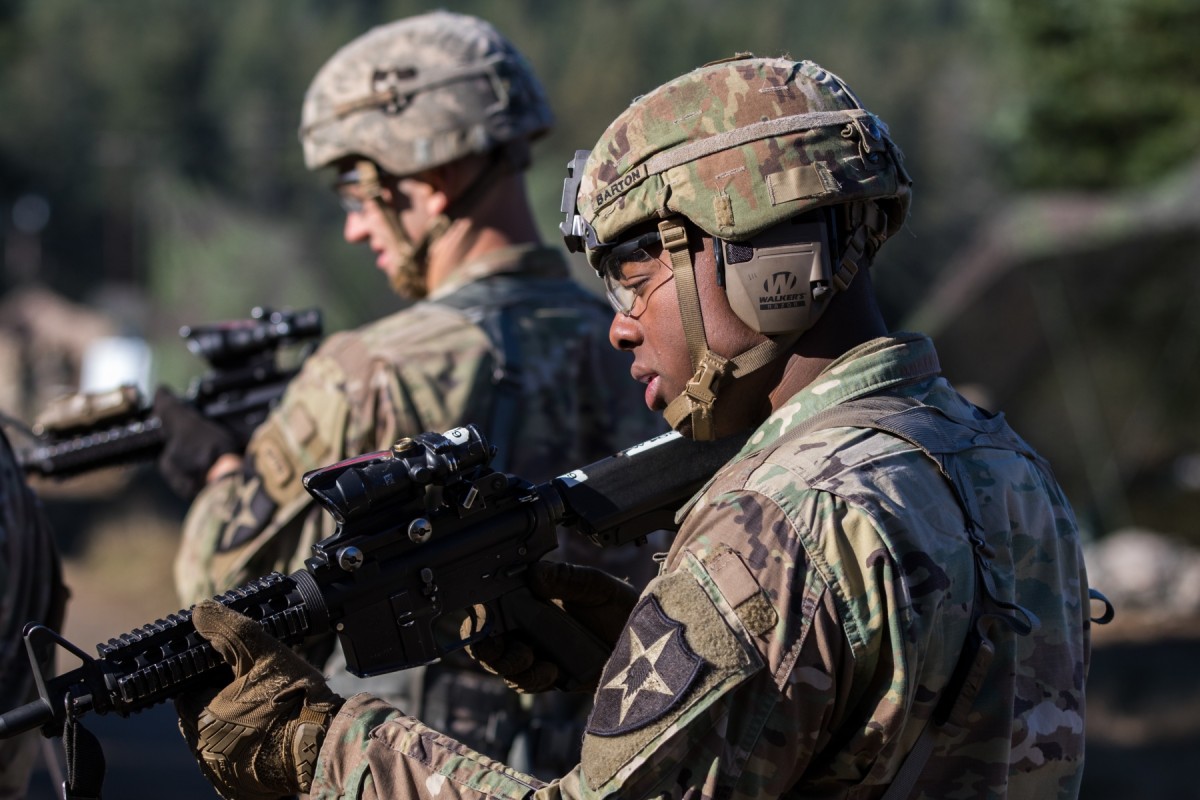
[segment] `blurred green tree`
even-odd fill
[[[995,142],[1001,154],[1003,172],[1016,187],[1094,189],[1145,185],[1163,177],[1200,153],[1200,53],[1193,36],[1200,27],[1200,4],[1192,0],[1004,0],[980,5],[983,15],[995,30],[1000,51],[995,54],[1004,93],[995,113]]]
[[[126,319],[162,342],[163,355],[178,350],[173,333],[180,323],[244,315],[253,304],[322,303],[332,330],[377,316],[396,305],[363,255],[340,241],[340,219],[321,178],[305,172],[295,132],[303,92],[316,69],[336,48],[374,24],[427,10],[434,4],[412,0],[362,0],[332,4],[315,0],[109,1],[85,5],[70,0],[1,0],[0,13],[0,234],[10,204],[27,191],[47,197],[53,217],[41,236],[41,281],[75,299],[99,304],[99,291],[114,283],[132,287],[148,299],[145,320]],[[899,320],[976,222],[993,191],[983,170],[962,168],[980,162],[978,124],[984,65],[977,63],[972,13],[950,0],[894,0],[884,12],[874,0],[850,0],[800,9],[787,0],[760,0],[749,7],[722,0],[587,0],[568,4],[546,0],[446,0],[444,7],[488,17],[518,45],[544,80],[559,121],[537,150],[529,186],[544,238],[556,241],[562,172],[574,149],[589,147],[630,99],[695,66],[742,51],[814,59],[839,73],[890,126],[906,150],[919,188],[908,232],[891,245],[878,279],[890,319]],[[0,290],[16,279],[0,269]]]

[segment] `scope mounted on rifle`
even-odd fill
[[[249,319],[224,321],[200,326],[183,326],[178,333],[185,339],[188,350],[218,368],[230,365],[255,355],[275,351],[279,346],[321,337],[323,327],[321,313],[315,308],[296,311],[277,311],[264,307],[254,307]]]
[[[192,380],[183,399],[203,416],[228,428],[242,448],[277,403],[303,360],[317,348],[323,330],[321,312],[316,308],[294,311],[255,307],[249,319],[227,321],[180,329],[189,351],[207,361],[211,369]],[[60,479],[115,465],[154,458],[166,443],[161,419],[154,415],[152,407],[133,384],[102,392],[82,392],[53,400],[27,431],[34,445],[18,452],[18,459],[25,473]],[[298,349],[281,355],[282,348],[300,345]]]
[[[339,524],[356,523],[412,500],[415,493],[429,486],[443,487],[461,481],[476,467],[487,467],[496,453],[474,425],[465,425],[440,434],[428,432],[400,440],[387,451],[371,453],[309,472],[302,478],[305,488]]]

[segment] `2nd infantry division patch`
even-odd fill
[[[685,641],[683,624],[667,616],[654,596],[648,594],[635,607],[600,680],[594,708],[586,732],[598,736],[616,736],[640,729],[661,718],[677,705],[698,678],[705,663]]]

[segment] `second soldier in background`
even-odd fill
[[[559,251],[541,245],[523,187],[531,140],[548,130],[553,117],[537,79],[516,49],[489,24],[472,17],[438,11],[375,28],[339,50],[319,71],[305,97],[301,134],[306,164],[312,170],[331,170],[346,214],[344,238],[369,244],[377,265],[400,295],[419,302],[361,329],[332,336],[308,361],[266,423],[257,431],[243,458],[230,453],[191,467],[206,484],[189,512],[175,570],[182,602],[193,603],[273,570],[288,572],[301,567],[312,543],[332,533],[332,520],[315,505],[300,483],[304,472],[351,456],[388,447],[405,435],[475,422],[499,450],[497,468],[541,481],[655,435],[662,427],[641,401],[641,387],[629,379],[629,358],[607,346],[608,306],[574,284]],[[370,688],[486,754],[509,760],[515,742],[527,749],[529,770],[553,776],[576,762],[582,724],[578,706],[588,698],[540,697],[532,710],[495,678],[464,659],[363,682],[345,673],[336,652],[330,665],[335,688],[347,696]],[[578,545],[559,549],[565,560],[597,564],[641,587],[652,574],[651,554],[636,550],[613,555]]]

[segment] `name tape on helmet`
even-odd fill
[[[635,167],[610,184],[594,196],[592,200],[593,211],[597,212],[628,191],[643,182],[650,174],[647,165],[643,163]]]

